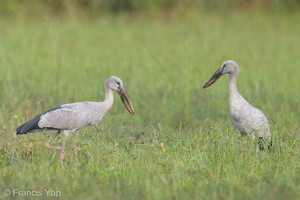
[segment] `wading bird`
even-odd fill
[[[121,79],[115,76],[111,76],[106,80],[104,85],[105,91],[105,100],[101,102],[94,102],[88,101],[65,104],[55,107],[47,111],[36,116],[32,119],[26,123],[22,125],[17,128],[15,134],[24,134],[32,132],[38,132],[46,130],[57,130],[57,131],[52,139],[45,144],[49,148],[60,149],[60,159],[62,163],[64,163],[65,155],[64,153],[67,139],[70,134],[89,125],[93,125],[97,124],[111,107],[114,101],[114,97],[113,90],[117,91],[126,109],[134,116],[134,109],[128,94],[125,89],[121,80]],[[58,136],[62,131],[64,135],[62,146],[51,146],[50,143],[54,138]]]
[[[243,135],[251,134],[253,138],[257,135],[259,138],[259,149],[264,150],[263,141],[264,138],[268,140],[269,144],[269,149],[271,144],[271,139],[270,130],[267,118],[265,116],[262,111],[256,108],[246,101],[238,92],[236,84],[239,72],[239,66],[235,61],[229,60],[223,63],[222,65],[212,76],[204,85],[203,88],[206,88],[215,83],[221,76],[225,74],[229,74],[229,80],[230,102],[230,111],[231,119],[233,124],[236,128],[238,132],[239,132]]]

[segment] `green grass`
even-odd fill
[[[0,125],[0,189],[41,190],[46,197],[45,189],[60,190],[62,199],[283,199],[300,199],[300,182],[299,105],[300,93],[298,89],[300,68],[299,54],[300,50],[298,14],[291,15],[252,13],[201,14],[194,12],[181,15],[142,16],[138,15],[111,17],[102,17],[91,19],[75,17],[30,19],[0,19],[0,100],[1,104]],[[135,107],[136,115],[132,116],[126,111],[118,98],[100,124],[77,131],[69,140],[65,166],[58,162],[59,151],[47,149],[44,144],[55,133],[47,132],[13,138],[12,134],[17,127],[41,112],[60,104],[87,100],[100,101],[104,98],[103,82],[109,75],[116,75],[122,79]],[[224,76],[213,86],[204,90],[202,86],[222,62],[230,59],[237,61],[241,67],[238,86],[240,92],[249,102],[263,111],[269,120],[272,130],[274,151],[256,153],[256,141],[236,133],[230,121],[228,95],[228,77]],[[71,151],[72,148],[81,148],[80,152]],[[55,141],[61,145],[61,138]],[[4,195],[0,194],[0,199],[5,199]]]

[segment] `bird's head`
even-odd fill
[[[124,87],[123,84],[122,80],[119,78],[115,76],[111,76],[106,80],[105,85],[105,87],[109,89],[114,90],[118,92],[120,91],[120,89]]]
[[[111,76],[106,80],[105,84],[105,88],[109,89],[114,90],[119,94],[123,104],[128,111],[133,115],[134,115],[134,109],[132,103],[128,94],[123,85],[123,83],[121,79],[115,76]]]
[[[238,65],[235,61],[231,60],[227,60],[229,61],[225,61],[221,66],[211,77],[204,85],[203,88],[206,88],[210,86],[216,82],[222,75],[227,74],[235,73],[239,73],[239,69]]]

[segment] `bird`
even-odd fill
[[[52,139],[45,144],[48,148],[61,149],[59,158],[62,164],[64,163],[65,159],[65,150],[66,142],[71,133],[75,132],[87,126],[92,125],[98,124],[107,112],[112,106],[114,100],[114,96],[113,91],[116,91],[119,95],[123,104],[128,111],[134,116],[134,109],[132,103],[128,94],[125,88],[121,79],[115,76],[111,76],[106,79],[104,84],[105,92],[105,97],[104,101],[100,102],[87,101],[64,104],[50,109],[42,113],[37,115],[32,119],[18,127],[14,133],[15,135],[24,134],[35,132],[39,132],[47,130],[57,130]],[[50,143],[53,139],[57,137],[63,131],[63,142],[62,146],[51,146]]]
[[[239,73],[239,67],[236,61],[230,60],[226,60],[221,66],[209,79],[204,85],[203,88],[207,88],[216,82],[221,76],[225,74],[229,74],[229,78],[230,114],[233,125],[236,127],[237,131],[241,133],[242,135],[246,135],[250,134],[253,138],[257,137],[259,138],[258,145],[259,150],[264,150],[264,140],[268,141],[268,148],[269,150],[272,144],[271,140],[270,127],[267,119],[263,112],[257,108],[253,106],[246,100],[241,96],[237,89],[237,85],[236,84]]]

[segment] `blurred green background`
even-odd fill
[[[276,11],[294,12],[298,11],[300,6],[299,0],[145,0],[141,1],[137,0],[42,0],[44,1],[36,0],[0,0],[0,13],[3,15],[17,16],[24,15],[30,15],[30,16],[38,14],[61,15],[68,13],[84,13],[91,16],[105,14],[133,13],[152,12],[168,12],[171,10],[179,10],[188,11],[190,8],[199,9],[206,12],[228,12],[232,10],[250,11],[252,10],[269,11],[278,12]]]
[[[299,99],[300,49],[299,0],[257,0],[229,1],[203,0],[196,1],[164,0],[141,1],[135,0],[60,0],[27,0],[0,0],[0,9],[0,191],[6,188],[44,189],[48,188],[62,191],[62,199],[238,199],[300,199],[300,168]],[[134,105],[136,114],[132,116],[126,111],[116,93],[115,103],[99,124],[78,131],[69,139],[65,166],[58,162],[58,151],[47,149],[44,145],[53,133],[49,132],[25,135],[15,138],[12,134],[17,127],[43,111],[61,104],[88,100],[93,101],[102,101],[104,97],[103,84],[107,77],[115,74],[122,79]],[[230,121],[228,95],[228,75],[224,76],[208,89],[202,89],[203,85],[224,61],[231,59],[237,61],[241,69],[237,85],[242,96],[252,104],[263,111],[270,123],[275,151],[256,153],[257,141],[238,135]],[[81,148],[80,152],[71,151],[75,148]],[[61,145],[61,139],[53,142]],[[0,199],[5,197],[0,192]]]

